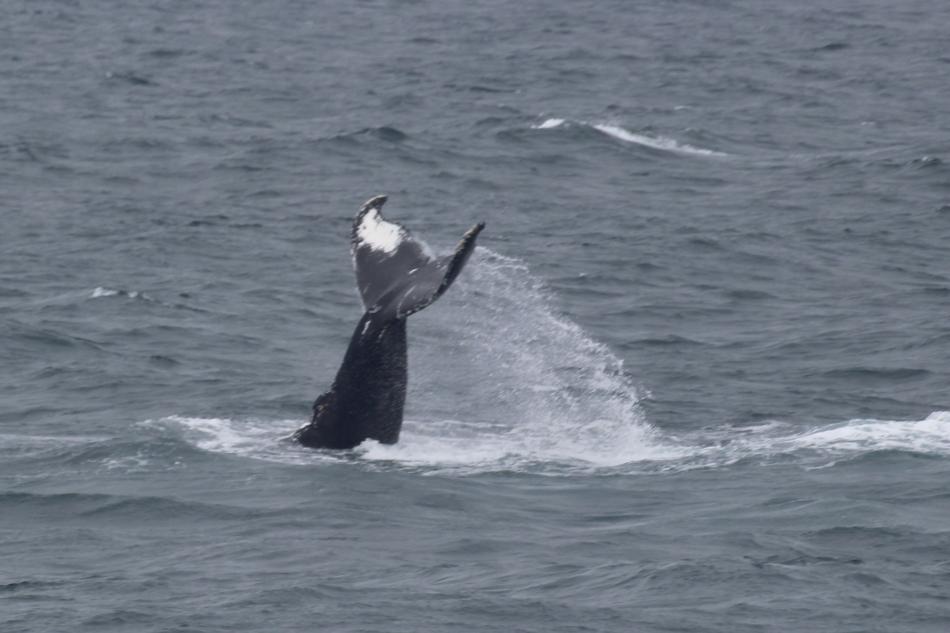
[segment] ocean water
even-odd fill
[[[950,629],[950,237],[950,4],[936,0],[573,2],[110,2],[0,1],[0,632],[80,631],[625,632],[944,632]],[[364,199],[388,193],[387,214],[443,252],[475,221],[487,221],[477,253],[446,297],[409,320],[410,384],[402,441],[337,453],[307,450],[287,440],[333,377],[360,312],[348,251],[350,221]]]

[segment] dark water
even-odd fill
[[[762,2],[219,2],[0,2],[0,617],[2,633],[78,631],[637,631],[942,632],[950,630],[950,131],[950,4],[936,1]],[[349,222],[361,202],[378,192],[391,195],[387,211],[443,251],[475,220],[488,221],[479,252],[445,299],[410,320],[410,392],[402,443],[334,455],[301,449],[285,440],[332,378],[360,312],[348,252]]]

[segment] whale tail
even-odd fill
[[[294,439],[307,446],[326,448],[352,448],[369,438],[388,444],[397,442],[401,427],[407,380],[406,318],[431,304],[448,289],[468,261],[484,223],[476,224],[465,233],[453,253],[443,257],[435,257],[423,242],[416,240],[404,226],[383,219],[381,212],[387,196],[376,196],[364,204],[353,222],[351,247],[358,288],[365,310],[352,336],[342,364],[329,391],[318,397],[314,403],[311,422],[294,433]]]
[[[424,243],[416,240],[406,228],[383,218],[381,212],[387,196],[376,196],[365,203],[354,220],[352,231],[352,252],[358,287],[366,311],[375,315],[372,323],[381,325],[394,319],[402,319],[428,306],[446,291],[461,271],[474,249],[477,236],[484,227],[484,223],[477,224],[467,231],[452,254],[442,257],[434,257]]]

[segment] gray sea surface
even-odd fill
[[[2,0],[0,21],[0,632],[583,632],[947,632],[950,617],[950,3],[936,0],[664,1],[642,2],[361,1],[357,2]],[[370,442],[342,454],[301,448],[287,439],[332,380],[361,311],[348,250],[351,220],[364,199],[385,193],[387,214],[445,253],[475,220],[488,222],[478,250],[452,290],[409,321],[410,383],[402,439],[392,447]]]

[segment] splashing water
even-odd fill
[[[557,316],[540,281],[531,274],[523,262],[478,247],[463,276],[437,306],[410,318],[410,376],[406,418],[398,445],[389,446],[367,441],[355,451],[366,461],[471,471],[508,469],[591,468],[615,466],[632,461],[676,458],[682,450],[656,441],[654,430],[641,419],[636,391],[623,373],[621,361],[572,322]],[[294,463],[327,459],[327,454],[280,442],[304,421],[249,421],[172,416],[164,420],[186,430],[186,439],[205,450]]]
[[[670,458],[670,449],[656,444],[654,430],[641,419],[636,391],[623,373],[621,361],[606,348],[589,337],[576,324],[557,316],[541,283],[531,274],[523,262],[479,247],[470,263],[469,274],[444,299],[440,312],[420,313],[411,325],[409,413],[399,445],[369,447],[366,458],[435,463],[496,462],[510,465],[534,462],[561,462],[608,466],[636,460]],[[436,416],[424,412],[437,409]]]
[[[777,455],[801,454],[805,463],[832,459],[881,449],[950,455],[950,412],[936,412],[921,421],[858,420],[808,430],[782,421],[746,429],[732,427],[672,437],[654,428],[642,418],[636,390],[623,372],[621,360],[573,323],[557,314],[543,285],[521,261],[478,247],[458,284],[435,307],[413,316],[410,325],[410,380],[406,416],[399,444],[388,446],[369,440],[347,455],[363,464],[395,464],[432,472],[474,473],[508,470],[554,474],[599,470],[629,472],[717,467],[752,457],[767,459]],[[340,453],[301,448],[286,439],[304,420],[239,420],[171,416],[161,421],[185,430],[185,439],[204,450],[286,463],[309,464],[339,461]]]

